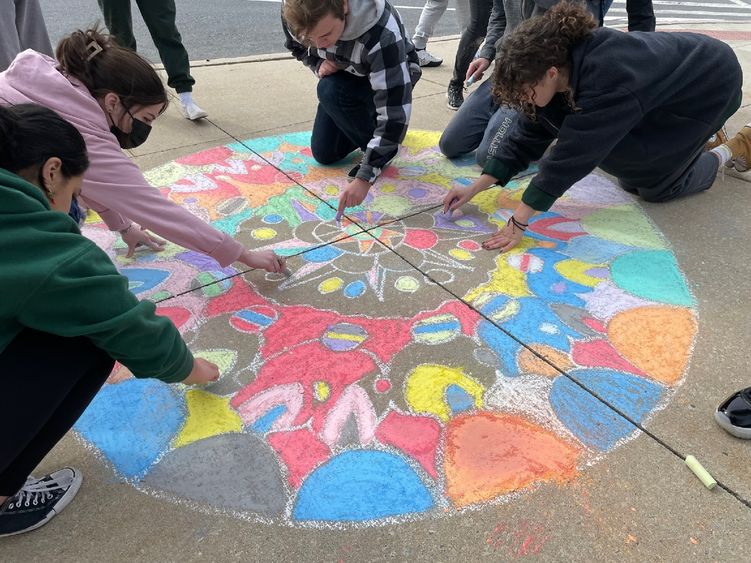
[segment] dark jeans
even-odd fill
[[[492,79],[486,79],[465,101],[445,129],[439,141],[439,146],[442,153],[449,158],[456,158],[476,150],[476,161],[480,166],[484,166],[488,157],[492,157],[502,142],[512,131],[518,119],[518,112],[506,106],[499,106],[492,97]]]
[[[626,5],[628,20],[628,31],[645,31],[650,32],[655,31],[656,21],[654,13],[652,0],[627,0]]]
[[[700,152],[685,169],[679,170],[652,186],[646,187],[631,187],[620,180],[620,185],[624,190],[638,195],[647,202],[665,202],[709,189],[715,181],[719,165],[719,159],[712,152]]]
[[[358,147],[364,151],[372,138],[376,125],[376,112],[371,85],[367,77],[359,77],[343,71],[321,78],[316,89],[319,103],[311,137],[311,151],[315,160],[322,164],[332,164],[341,160]]]
[[[0,496],[13,496],[24,484],[26,479],[38,464],[74,424],[102,386],[113,368],[114,360],[85,337],[65,338],[25,328],[0,354],[0,382],[3,388],[3,403],[0,409]]]
[[[469,0],[470,14],[470,23],[462,32],[455,59],[452,82],[459,83],[463,83],[466,77],[466,74],[475,54],[480,46],[486,33],[489,20],[493,5],[493,0]]]
[[[175,23],[176,9],[174,0],[135,0],[159,54],[168,76],[168,85],[179,93],[191,91],[195,81],[190,74],[189,58]],[[107,27],[119,45],[136,50],[136,42],[133,32],[130,0],[98,0]]]

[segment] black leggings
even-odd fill
[[[469,0],[470,14],[470,22],[466,29],[462,33],[456,54],[452,82],[464,82],[468,68],[471,63],[487,32],[487,28],[493,5],[493,0]]]
[[[46,455],[74,424],[102,386],[113,368],[114,360],[85,337],[66,338],[25,328],[0,354],[0,383],[3,389],[0,410],[0,496],[12,496],[23,486],[27,477]]]

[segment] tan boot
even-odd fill
[[[724,143],[728,141],[727,133],[725,127],[723,127],[715,133],[707,142],[705,145],[705,151],[709,151]]]
[[[725,143],[730,149],[733,157],[734,167],[737,172],[746,172],[751,166],[751,126],[746,125],[732,138]]]

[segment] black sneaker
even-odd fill
[[[719,406],[715,414],[715,419],[720,426],[726,431],[732,435],[744,439],[751,439],[751,387],[735,392]]]
[[[75,469],[67,467],[39,479],[30,477],[19,492],[0,506],[0,537],[18,534],[34,530],[42,526],[62,511],[78,492],[82,479],[81,473]]]
[[[461,82],[456,82],[452,80],[449,84],[447,92],[447,107],[452,110],[456,111],[460,108],[464,101],[463,94],[463,87]]]

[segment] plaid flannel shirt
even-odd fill
[[[305,46],[293,36],[282,18],[283,27],[286,37],[285,47],[315,73],[325,58],[332,61],[343,70],[358,76],[367,77],[372,87],[377,117],[377,125],[363,157],[357,177],[370,183],[376,180],[385,166],[395,157],[407,131],[412,107],[412,90],[422,74],[414,46],[406,34],[398,12],[386,1],[383,13],[377,22],[367,31],[356,39],[338,42],[328,49],[319,49]]]

